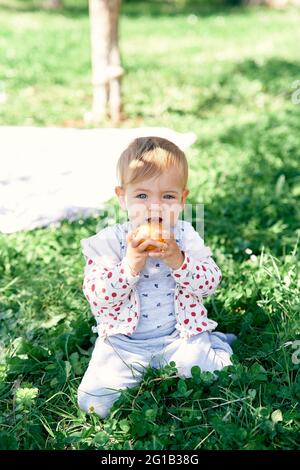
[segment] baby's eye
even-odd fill
[[[140,199],[146,199],[143,197],[139,197],[142,196],[146,196],[147,198],[147,194],[143,193],[142,194],[138,194],[136,197]],[[172,194],[167,194],[163,197],[165,197],[169,198],[174,199],[174,195],[173,197]]]

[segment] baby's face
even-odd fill
[[[164,173],[154,178],[148,179],[135,184],[127,185],[126,189],[119,187],[115,187],[115,192],[123,209],[128,211],[128,216],[133,228],[134,229],[140,225],[148,221],[161,221],[165,229],[173,228],[184,205],[187,197],[189,193],[189,189],[183,189],[182,184],[178,175],[178,169],[172,167]]]

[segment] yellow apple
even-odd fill
[[[140,244],[144,242],[145,240],[149,239],[156,240],[160,242],[166,242],[165,238],[163,238],[163,234],[162,223],[160,222],[147,222],[147,223],[140,225],[137,229],[135,233],[135,237],[141,238]],[[157,247],[153,245],[148,245],[148,247],[146,247],[145,251],[150,251],[154,249],[157,249]]]

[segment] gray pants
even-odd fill
[[[163,337],[144,340],[133,340],[124,335],[114,335],[106,338],[102,337],[97,338],[90,362],[78,390],[78,403],[80,408],[87,413],[93,411],[104,419],[108,415],[113,404],[119,397],[122,389],[136,386],[141,380],[146,367],[160,368],[174,360],[180,376],[185,377],[191,377],[191,366],[198,365],[204,371],[212,371],[219,370],[228,365],[232,364],[230,357],[233,352],[224,333],[216,332],[203,332],[188,339],[180,338],[176,329],[173,334]]]

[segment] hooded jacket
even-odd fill
[[[90,305],[92,313],[98,324],[91,329],[104,337],[117,334],[132,335],[137,328],[140,312],[140,304],[136,284],[139,280],[140,274],[134,276],[126,260],[126,256],[122,258],[122,251],[126,246],[126,237],[131,225],[127,223],[108,226],[95,235],[80,241],[86,264],[84,270],[83,292]],[[177,270],[169,269],[175,282],[174,307],[176,322],[175,327],[183,338],[188,338],[204,331],[214,330],[218,325],[216,321],[207,318],[207,311],[203,304],[203,298],[214,293],[218,286],[222,277],[221,271],[212,257],[211,249],[205,245],[203,240],[189,221],[178,220],[175,227],[175,238],[180,237],[180,243],[184,257],[182,265]]]

